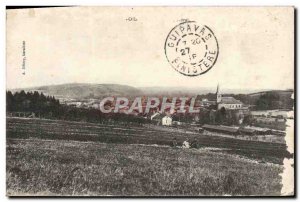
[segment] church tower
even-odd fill
[[[220,103],[222,99],[222,96],[219,91],[219,85],[218,83],[216,94],[216,99],[217,103]]]

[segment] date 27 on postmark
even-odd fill
[[[165,54],[168,61],[174,69],[184,75],[189,76],[197,76],[205,73],[213,67],[217,60],[219,52],[219,48],[217,40],[214,34],[210,28],[204,25],[199,25],[194,21],[188,21],[179,24],[172,29],[168,35],[165,44]]]

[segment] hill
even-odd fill
[[[45,86],[29,88],[19,89],[14,89],[10,91],[14,92],[22,90],[26,92],[31,91],[35,91],[42,92],[47,95],[51,95],[57,98],[71,98],[75,99],[92,98],[101,98],[109,96],[124,96],[129,97],[133,96],[142,95],[142,91],[136,88],[129,86],[125,85],[111,84],[97,84],[77,83],[72,83],[68,84],[53,85]]]
[[[169,87],[155,86],[153,87],[142,87],[138,88],[140,89],[147,95],[159,95],[170,96],[168,95],[177,96],[181,96],[185,95],[190,96],[201,95],[205,95],[209,93],[211,93],[215,94],[216,92],[216,87],[200,87],[202,86],[196,87],[187,87],[177,86]],[[222,94],[250,94],[255,93],[259,91],[270,91],[267,89],[259,89],[261,90],[253,89],[237,89],[239,88],[234,89],[226,88],[222,88],[221,90]]]
[[[291,96],[293,94],[294,90],[290,89],[286,90],[275,90],[265,91],[253,93],[248,94],[249,96],[253,98],[257,97],[257,98],[262,95],[264,95],[268,93],[277,94],[281,96]]]
[[[251,104],[256,106],[255,109],[260,110],[279,109],[292,109],[294,105],[294,101],[291,95],[295,92],[292,90],[273,90],[271,91],[265,91],[249,94],[248,95],[248,100]]]

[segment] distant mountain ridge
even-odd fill
[[[71,83],[67,84],[51,85],[45,86],[35,87],[20,89],[22,88],[10,90],[13,92],[23,90],[27,92],[30,91],[34,91],[43,92],[44,94],[54,96],[58,98],[71,98],[75,99],[94,98],[101,98],[109,96],[137,96],[142,94],[142,91],[136,88],[129,86],[125,85],[113,84],[98,84],[78,83]]]
[[[139,89],[148,94],[166,94],[164,95],[173,94],[181,94],[179,93],[194,95],[199,95],[211,93],[216,93],[217,87],[179,87],[181,86],[175,87],[162,87],[157,86],[153,87],[140,87]],[[254,89],[235,89],[225,88],[221,88],[221,93],[224,94],[250,94],[254,93],[272,91],[271,89],[258,89],[260,90]]]
[[[217,91],[212,88],[208,88],[200,87],[198,88],[194,87],[190,88],[186,87],[139,87],[139,88],[126,85],[114,84],[100,84],[78,83],[67,83],[69,84],[48,85],[44,86],[24,88],[13,89],[10,91],[14,92],[23,90],[27,92],[31,91],[35,91],[42,92],[46,95],[54,96],[57,98],[87,99],[92,98],[102,98],[110,96],[122,96],[126,97],[143,96],[143,95],[148,96],[162,95],[165,96],[180,96],[187,95],[191,96],[198,95],[202,95],[210,93],[214,93]],[[278,93],[282,95],[289,95],[294,92],[291,90],[251,90],[243,90],[225,89],[220,92],[225,95],[228,94],[242,94],[247,95],[252,98],[256,100],[259,96],[269,92]]]
[[[265,94],[268,93],[276,93],[280,95],[290,95],[295,91],[292,89],[289,89],[285,90],[276,90],[262,91],[248,94],[249,96],[254,97],[260,96]]]

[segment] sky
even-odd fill
[[[43,8],[12,10],[7,10],[7,59],[6,76],[8,89],[68,83],[109,83],[129,85],[134,87],[169,86],[196,87],[214,87],[219,83],[223,88],[236,89],[294,89],[294,12],[293,7],[135,7],[65,7],[63,8]],[[183,19],[188,19],[209,27],[214,33],[219,45],[219,54],[216,63],[207,73],[194,77],[185,76],[174,70],[167,60],[164,50],[164,44],[168,34]],[[23,41],[25,42],[25,56],[22,55],[24,50]],[[133,18],[137,21],[128,21],[129,17]],[[22,62],[26,56],[25,65]],[[25,66],[25,70],[21,68]]]

